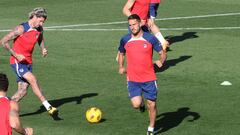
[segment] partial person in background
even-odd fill
[[[150,17],[154,22],[154,18],[155,19],[157,15],[157,11],[159,7],[159,3],[160,5],[161,0],[150,0],[150,6],[149,13]]]
[[[150,11],[150,0],[128,0],[124,6],[123,9],[123,14],[128,17],[133,14],[137,14],[141,19],[142,27],[143,31],[148,32],[152,32],[154,36],[158,39],[161,44],[164,51],[166,51],[169,45],[168,41],[164,38],[158,27],[150,17],[149,15]],[[118,60],[119,52],[118,53],[116,59],[117,60]]]
[[[163,48],[166,52],[166,50],[169,46],[169,42],[163,37],[158,26],[155,23],[155,19],[157,16],[157,12],[159,5],[161,1],[162,0],[150,0],[149,10],[149,14],[150,18],[148,21],[148,25],[150,28],[152,33],[156,34],[155,35],[163,45]]]
[[[41,49],[42,55],[44,58],[48,53],[48,52],[44,44],[43,31],[43,25],[47,18],[47,13],[45,9],[41,7],[32,10],[29,14],[29,19],[28,21],[16,26],[14,30],[13,30],[7,34],[1,39],[1,43],[9,52],[11,54],[10,61],[11,66],[16,75],[17,79],[18,89],[16,93],[12,96],[12,100],[14,100],[18,102],[27,94],[27,90],[30,84],[34,93],[39,99],[46,109],[50,115],[54,115],[58,112],[57,108],[51,106],[49,102],[48,102],[43,94],[36,77],[32,72],[32,54],[34,49],[35,43],[36,45],[37,41]],[[13,40],[13,45],[11,49],[9,42]]]
[[[7,94],[9,83],[8,79],[6,75],[2,73],[0,73],[0,135],[12,135],[12,129],[13,129],[20,134],[25,135],[32,135],[33,133],[33,129],[28,127],[27,128],[23,128],[19,117],[19,107],[17,102],[10,100],[7,96]]]

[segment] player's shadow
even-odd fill
[[[181,35],[177,36],[170,35],[165,37],[165,39],[169,41],[170,45],[171,45],[177,42],[181,42],[187,39],[198,38],[199,36],[195,34],[198,32],[186,32]]]
[[[163,113],[157,116],[155,125],[156,133],[157,134],[159,134],[167,131],[171,129],[176,127],[183,122],[184,119],[189,119],[186,121],[191,122],[192,122],[199,119],[200,117],[199,113],[190,111],[189,112],[190,108],[186,107],[181,107],[183,108],[179,108],[177,111],[171,112],[169,112]]]
[[[49,103],[53,106],[58,108],[59,107],[66,103],[72,102],[76,102],[76,104],[80,104],[83,99],[86,98],[88,98],[99,95],[96,93],[88,93],[86,94],[85,94],[78,96],[64,98],[53,100],[49,100]],[[46,112],[46,110],[44,106],[42,104],[39,109],[34,112],[22,114],[19,116],[22,117],[32,115],[40,114],[41,113]],[[55,120],[62,120],[62,118],[60,118],[58,114],[51,117]]]
[[[192,57],[193,56],[180,56],[179,58],[175,59],[173,59],[165,61],[164,65],[160,68],[155,64],[154,65],[154,69],[155,73],[160,72],[162,72],[173,66],[175,66],[179,63],[188,59]]]

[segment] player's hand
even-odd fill
[[[23,61],[25,58],[25,56],[21,54],[16,54],[16,59],[19,61]]]
[[[119,56],[119,52],[116,57],[116,62],[118,62]]]
[[[48,52],[49,51],[45,48],[43,48],[42,51],[42,56],[45,57],[47,56]]]
[[[169,42],[166,40],[162,43],[162,47],[165,52],[169,46]]]
[[[160,69],[163,65],[162,62],[160,60],[156,60],[158,61],[155,61],[155,63]]]
[[[153,25],[153,20],[152,19],[148,19],[147,22],[148,27],[151,28]]]
[[[119,70],[119,74],[121,75],[125,73],[126,73],[126,71],[124,67],[120,67]]]
[[[33,129],[29,127],[27,127],[26,129],[25,127],[25,132],[26,134],[24,135],[33,135]]]

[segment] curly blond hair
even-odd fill
[[[29,19],[32,19],[35,14],[36,16],[37,17],[42,17],[46,19],[47,19],[47,10],[42,7],[36,7],[38,8],[34,8],[29,14]]]

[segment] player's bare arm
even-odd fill
[[[128,0],[126,4],[124,5],[123,10],[123,14],[128,17],[129,16],[131,15],[131,9],[135,1],[136,0]]]
[[[3,46],[4,47],[16,58],[20,61],[21,61],[26,57],[22,56],[24,55],[18,54],[14,51],[12,50],[9,44],[9,41],[11,41],[22,34],[24,31],[24,30],[23,26],[19,25],[15,28],[15,29],[10,32],[1,39],[1,43]]]
[[[23,135],[32,135],[33,133],[33,132],[32,128],[26,128],[24,129],[21,124],[19,116],[19,107],[17,103],[13,101],[11,101],[10,104],[11,109],[10,111],[9,118],[11,127],[17,132]]]
[[[44,56],[45,58],[48,54],[48,51],[44,43],[44,41],[43,39],[40,45],[41,50],[43,58]]]
[[[159,60],[155,61],[155,63],[159,68],[163,66],[163,65],[166,60],[167,56],[167,52],[163,50],[162,49],[159,53]]]
[[[163,50],[161,50],[160,53],[160,60],[163,64],[166,60],[167,58],[167,51]]]
[[[42,56],[45,57],[47,56],[48,52],[48,51],[45,45],[44,40],[43,33],[41,33],[39,38],[38,39],[38,43],[41,49]]]
[[[121,75],[125,73],[126,72],[124,66],[124,56],[125,54],[123,53],[119,53],[118,61],[119,69],[119,74],[121,74]]]
[[[46,47],[45,48],[44,44],[42,44],[40,45],[42,52],[42,56],[45,57],[48,55],[48,51]]]

